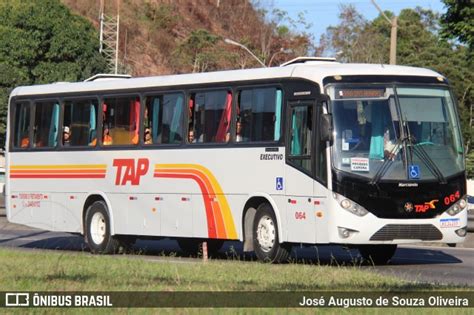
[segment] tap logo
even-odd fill
[[[415,205],[415,212],[418,213],[424,213],[429,210],[432,209],[436,209],[436,207],[435,203],[436,203],[440,200],[436,199],[434,200],[432,200],[423,204],[419,204]]]
[[[115,181],[115,185],[126,185],[128,181],[130,184],[135,186],[140,184],[140,178],[148,173],[149,165],[149,160],[145,158],[139,158],[135,163],[135,159],[113,159],[113,166],[117,168]]]
[[[413,211],[414,207],[412,203],[410,202],[406,202],[404,206],[404,210],[408,213],[411,213]]]

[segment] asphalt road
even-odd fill
[[[402,278],[407,280],[432,283],[474,286],[474,248],[456,248],[429,246],[399,246],[389,265],[376,267],[366,264],[362,264],[357,250],[348,250],[338,246],[313,246],[311,247],[294,247],[292,254],[292,260],[297,263],[309,263],[338,266],[345,265],[351,266],[355,265],[365,269]],[[25,250],[54,250],[80,252],[89,255],[87,247],[82,237],[64,233],[50,232],[8,223],[5,217],[0,214],[0,246]],[[133,248],[134,254],[128,255],[134,258],[152,260],[170,260],[182,262],[198,262],[199,259],[182,255],[176,241],[166,239],[158,241],[147,241],[139,240]],[[223,248],[215,259],[228,259],[234,257],[244,262],[256,259],[253,255],[242,254],[242,245],[238,242],[226,242]],[[464,247],[474,247],[474,236],[471,232]]]

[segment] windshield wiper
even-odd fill
[[[373,185],[377,185],[380,180],[385,174],[388,170],[394,160],[395,157],[398,153],[399,149],[408,139],[408,137],[398,137],[397,141],[392,149],[389,153],[387,158],[385,158],[380,167],[377,171],[376,173],[369,183],[369,184]]]
[[[428,168],[437,178],[440,182],[442,184],[446,184],[447,182],[444,176],[432,159],[430,158],[425,149],[423,149],[422,145],[418,145],[413,143],[414,142],[410,142],[410,147],[413,148],[414,153],[418,156],[419,159],[423,161]]]
[[[432,173],[432,174],[436,176],[440,183],[445,184],[447,183],[445,178],[437,166],[429,156],[426,151],[422,148],[420,144],[416,144],[414,143],[416,139],[411,133],[410,127],[408,121],[405,125],[406,130],[409,140],[410,145],[406,147],[411,148],[413,152],[417,155],[420,160],[425,163],[425,164]],[[413,158],[411,158],[411,163],[413,163]]]

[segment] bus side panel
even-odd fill
[[[332,211],[329,211],[332,209],[330,204],[331,200],[331,194],[326,187],[315,180],[314,185],[314,211],[316,220],[315,227],[315,234],[316,238],[315,243],[321,244],[324,243],[329,243],[329,229],[331,220]]]
[[[13,223],[21,224],[36,228],[53,231],[55,231],[53,211],[52,207],[51,194],[46,192],[34,192],[17,190],[12,193],[13,198],[10,204],[11,207],[9,220]]]
[[[155,194],[140,194],[131,198],[137,198],[136,200],[128,201],[130,204],[126,210],[120,210],[123,211],[127,211],[128,215],[127,234],[138,235],[161,235],[161,219],[164,208],[163,205],[163,200],[157,200]],[[117,205],[117,207],[123,207],[123,205]]]
[[[54,230],[67,232],[78,233],[82,233],[82,211],[85,199],[86,199],[87,195],[83,193],[52,193],[53,206],[53,210]]]
[[[287,202],[287,217],[288,241],[291,242],[314,243],[316,234],[315,231],[315,217],[313,197],[313,184],[314,180],[309,176],[291,166],[287,165],[286,168],[286,194],[288,199]]]
[[[80,230],[85,199],[94,192],[99,192],[109,203],[114,233],[139,235],[162,236],[203,237],[229,239],[242,239],[242,216],[247,199],[259,192],[263,192],[272,199],[284,198],[284,192],[277,186],[278,178],[284,179],[284,148],[268,153],[265,148],[233,148],[172,150],[112,150],[79,152],[75,151],[59,151],[11,153],[11,163],[18,177],[10,179],[11,195],[17,195],[18,199],[11,199],[11,215],[13,222],[51,230],[76,232]],[[286,209],[283,202],[279,206],[273,205],[281,226],[280,233],[285,233]],[[19,201],[31,201],[26,208]],[[20,192],[24,199],[19,200]]]

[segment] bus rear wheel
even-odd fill
[[[397,248],[397,245],[359,245],[359,251],[362,257],[367,261],[372,263],[376,265],[380,265],[387,264],[388,262],[393,256]]]
[[[111,235],[111,225],[107,209],[107,206],[104,201],[96,201],[90,205],[86,213],[86,229],[85,234],[88,245],[92,253],[97,254],[112,254],[117,252],[120,247],[120,242]]]
[[[268,203],[263,203],[258,208],[255,215],[253,227],[253,240],[255,253],[258,259],[264,262],[274,263],[278,263],[287,261],[291,249],[291,245],[279,242],[277,221],[272,208]]]

